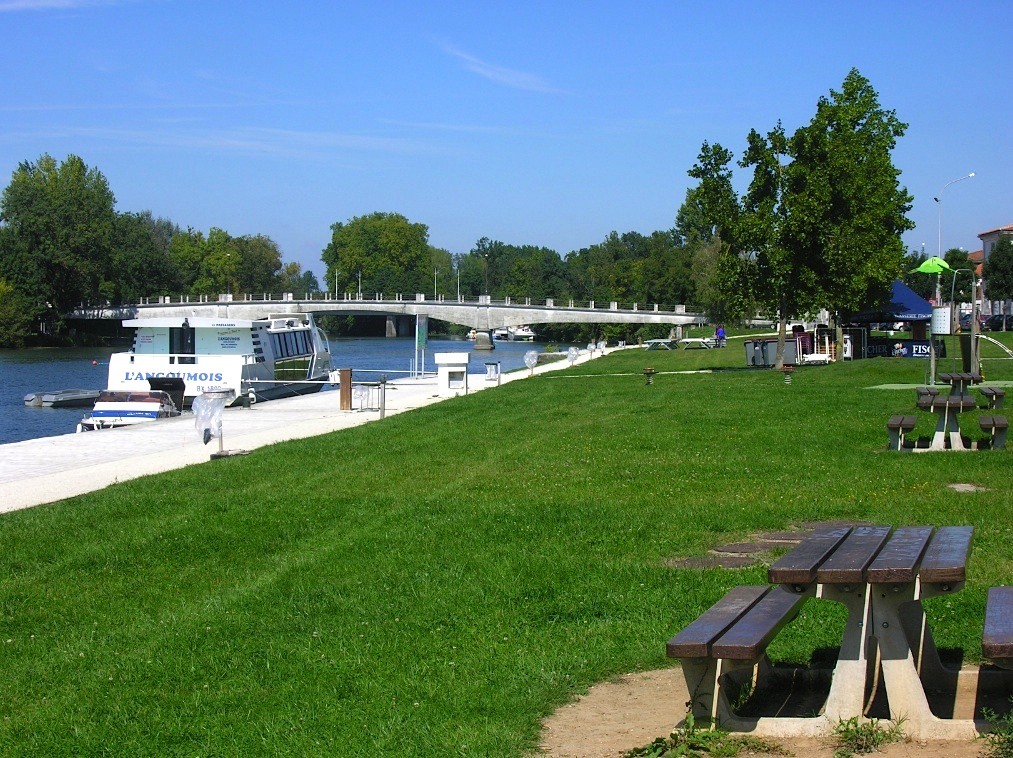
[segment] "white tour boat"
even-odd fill
[[[112,354],[109,361],[108,390],[141,392],[149,389],[148,378],[178,378],[185,384],[183,405],[189,406],[195,396],[208,391],[233,390],[237,399],[254,395],[257,401],[319,391],[328,380],[331,369],[331,355],[327,338],[309,314],[274,314],[262,319],[156,317],[125,320],[122,325],[136,329],[131,351]]]

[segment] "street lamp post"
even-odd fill
[[[361,285],[361,270],[357,272],[358,281],[357,294],[357,298],[361,299],[361,294],[362,290]]]
[[[939,195],[933,198],[937,205],[937,253],[938,257],[942,258],[941,227],[942,198],[946,188],[952,184],[975,176],[975,172],[970,172],[969,174],[947,182],[940,191]],[[931,327],[933,322],[930,320],[930,383],[935,384],[936,358],[936,348],[934,336],[934,332]],[[940,286],[940,275],[937,275],[936,289],[935,294],[935,303],[938,305],[941,299]]]
[[[975,172],[971,172],[967,175],[950,181],[945,184],[937,197],[933,198],[937,205],[937,233],[938,237],[937,244],[937,255],[942,258],[941,237],[941,221],[942,199],[945,189],[952,184],[975,176]]]
[[[484,273],[484,277],[485,293],[488,297],[489,293],[488,276],[488,255],[487,252],[484,256],[484,267],[483,265]]]
[[[978,285],[973,268],[959,268],[953,270],[953,276],[951,282],[951,312],[956,311],[955,294],[955,281],[958,272],[966,272],[970,274],[971,278],[971,327],[970,331],[971,341],[971,372],[976,374],[979,370],[980,362],[978,352],[977,338],[978,332],[977,289]]]
[[[438,299],[437,298],[437,276],[438,268],[434,266],[434,300]]]

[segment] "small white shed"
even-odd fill
[[[444,397],[451,397],[461,394],[468,394],[468,367],[470,356],[469,352],[439,352],[434,354],[434,360],[437,366],[437,377],[439,394]]]

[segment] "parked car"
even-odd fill
[[[972,314],[968,313],[965,313],[960,315],[959,322],[960,330],[963,332],[969,332],[971,329]],[[979,330],[983,330],[985,321],[989,317],[979,314]]]
[[[1005,321],[1005,331],[1013,331],[1013,314],[996,314],[986,318],[982,328],[983,331],[1003,331]]]

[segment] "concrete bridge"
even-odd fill
[[[473,298],[434,298],[419,294],[411,296],[397,295],[387,298],[380,294],[370,297],[354,293],[313,293],[297,300],[291,292],[281,295],[253,295],[208,297],[170,296],[149,299],[134,305],[79,308],[68,316],[73,319],[102,319],[119,320],[154,317],[202,317],[245,319],[261,318],[273,313],[306,313],[388,317],[388,336],[408,334],[416,316],[422,315],[484,331],[513,326],[537,324],[584,323],[606,324],[629,323],[683,325],[706,322],[706,316],[687,312],[685,306],[679,305],[670,310],[653,305],[584,302],[547,300],[535,304],[530,298],[493,300],[488,296]]]

